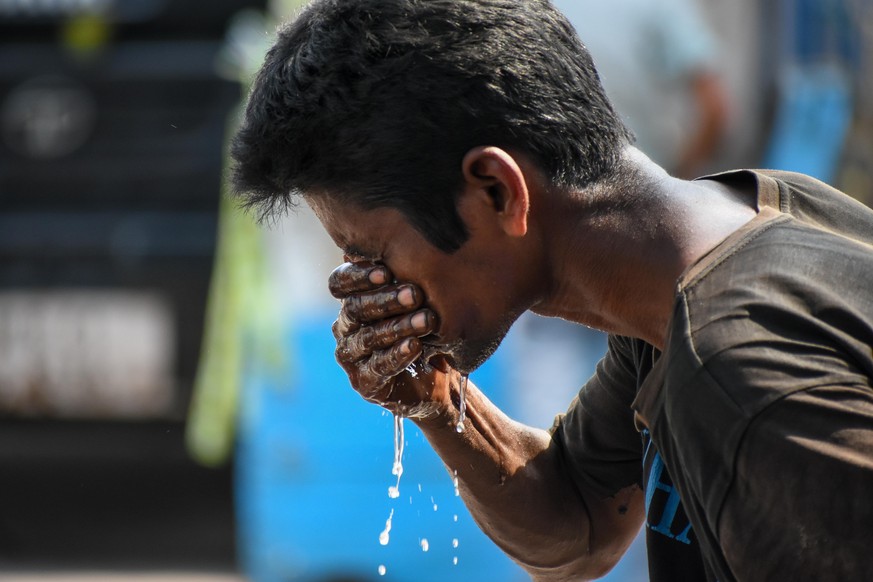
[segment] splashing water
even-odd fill
[[[456,431],[459,433],[463,432],[464,428],[464,422],[466,418],[466,387],[468,378],[468,374],[462,374],[459,386],[459,397],[460,401],[459,408],[459,418],[456,427]]]
[[[380,545],[387,546],[390,540],[390,531],[392,526],[392,522],[394,511],[394,509],[391,509],[388,519],[386,520],[385,529],[380,533],[379,537],[379,541]]]
[[[396,499],[400,496],[399,487],[400,481],[403,471],[402,459],[405,439],[404,434],[403,417],[399,412],[395,412],[393,416],[394,424],[394,456],[392,468],[392,475],[397,476],[397,481],[395,485],[389,487],[388,492],[389,498]],[[388,546],[390,539],[390,534],[394,512],[392,508],[386,521],[384,530],[379,535],[379,543],[383,546]],[[380,576],[384,576],[387,568],[383,565],[378,565],[378,572]],[[412,497],[410,497],[410,503],[412,503]],[[427,551],[426,547],[423,551]]]
[[[459,544],[459,540],[456,538],[455,537],[452,541],[452,547],[454,548],[458,548]]]
[[[401,476],[403,472],[402,459],[404,444],[404,433],[403,418],[400,414],[394,413],[394,459],[391,473],[397,477],[396,485],[389,487],[388,492],[388,496],[393,499],[399,497],[399,485]]]
[[[420,542],[421,548],[423,552],[428,552],[429,548],[429,543],[427,539],[423,538]]]
[[[394,414],[394,461],[392,469],[392,475],[400,476],[403,472],[402,461],[402,457],[404,445],[404,432],[403,417],[398,414]]]
[[[458,563],[458,559],[457,557],[453,557],[453,565],[455,565],[455,567]]]

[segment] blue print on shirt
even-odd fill
[[[661,455],[655,450],[648,476],[646,490],[646,503],[647,527],[652,530],[684,544],[690,544],[691,523],[685,517],[683,511],[682,520],[687,522],[683,528],[681,523],[675,524],[680,507],[680,498],[667,473]],[[653,515],[652,504],[658,494],[660,515]],[[646,458],[650,452],[651,442],[650,440],[646,453]]]

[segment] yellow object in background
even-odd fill
[[[263,235],[254,216],[241,208],[239,202],[232,197],[225,173],[220,199],[218,237],[200,356],[186,430],[186,443],[193,458],[204,465],[215,466],[225,463],[233,454],[239,410],[240,391],[246,370],[253,366],[263,366],[277,374],[287,373],[287,360],[283,347],[284,318],[280,315],[266,263]],[[258,10],[247,9],[241,11],[232,19],[216,67],[222,76],[240,81],[243,96],[253,74],[259,68],[271,40],[270,31],[276,24]],[[278,9],[284,14],[300,4],[297,0],[287,1]],[[235,113],[225,135],[233,135],[239,114]]]
[[[98,53],[109,43],[112,33],[111,25],[107,18],[101,14],[92,12],[84,12],[71,17],[61,28],[61,44],[73,54],[82,58],[87,58]]]
[[[218,238],[200,357],[186,432],[186,439],[190,453],[200,463],[214,467],[227,461],[233,451],[240,387],[247,366],[266,366],[278,373],[284,371],[285,357],[282,347],[282,321],[278,316],[265,263],[262,234],[254,217],[243,210],[224,185],[220,201]]]

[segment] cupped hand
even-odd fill
[[[429,308],[423,307],[424,295],[420,288],[412,284],[393,281],[391,273],[384,265],[365,262],[347,262],[336,268],[329,277],[329,289],[333,296],[341,300],[342,306],[332,329],[337,344],[336,359],[347,374],[355,390],[368,400],[391,410],[411,415],[411,411],[420,411],[441,401],[449,402],[449,375],[458,374],[444,365],[440,369],[415,361],[422,357],[424,346],[421,339],[437,330],[437,317]]]

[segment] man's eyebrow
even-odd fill
[[[355,245],[347,245],[342,249],[344,253],[349,256],[368,260],[375,261],[379,259],[379,255],[362,248]]]

